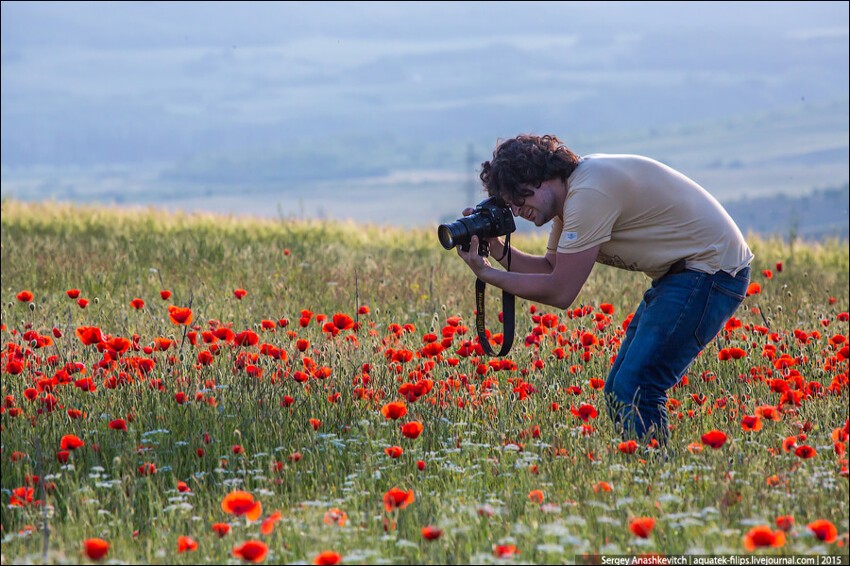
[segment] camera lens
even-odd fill
[[[438,237],[441,244],[447,250],[451,249],[457,245],[461,245],[469,242],[470,237],[465,225],[459,221],[448,224],[443,224],[438,227]]]

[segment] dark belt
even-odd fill
[[[671,265],[671,266],[664,276],[665,277],[669,275],[674,275],[682,272],[686,270],[686,259],[680,259]]]

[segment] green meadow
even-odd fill
[[[235,564],[243,562],[321,564],[575,563],[587,555],[733,555],[835,557],[830,564],[846,563],[848,551],[848,242],[808,243],[748,237],[755,256],[752,294],[670,394],[671,450],[622,442],[608,418],[601,388],[631,315],[650,282],[645,276],[598,265],[572,308],[564,311],[518,299],[515,344],[507,358],[486,358],[476,348],[473,277],[456,253],[443,250],[433,229],[404,230],[371,225],[163,213],[151,210],[2,202],[2,513],[2,562],[11,563]],[[501,337],[500,295],[489,290],[486,321],[496,344]],[[525,251],[543,252],[546,234],[516,234],[514,244]]]

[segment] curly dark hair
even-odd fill
[[[499,196],[509,202],[530,196],[534,193],[528,187],[538,187],[547,180],[558,178],[564,181],[570,176],[580,161],[580,157],[569,149],[554,135],[535,136],[531,135],[520,135],[499,144],[494,151],[492,160],[482,163],[482,170],[479,177],[490,196]]]

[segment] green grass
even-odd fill
[[[435,232],[342,224],[245,219],[4,201],[2,205],[3,397],[8,398],[2,416],[2,562],[82,562],[82,541],[96,536],[111,543],[107,559],[138,564],[226,563],[234,546],[253,538],[269,546],[268,563],[311,562],[322,550],[338,551],[345,563],[496,563],[495,545],[516,545],[522,562],[565,563],[584,553],[744,554],[743,536],[756,525],[774,525],[777,516],[794,515],[795,524],[782,547],[756,549],[756,554],[847,554],[848,506],[847,457],[836,454],[834,432],[845,425],[848,411],[847,361],[833,337],[847,334],[848,252],[846,241],[789,247],[779,240],[749,240],[756,255],[753,279],[764,287],[736,313],[744,326],[715,340],[691,368],[688,384],[669,392],[682,406],[671,412],[673,453],[667,461],[643,445],[634,455],[621,453],[600,393],[589,386],[589,378],[605,378],[625,317],[636,307],[649,281],[641,275],[597,266],[573,308],[588,305],[592,315],[570,318],[562,311],[518,301],[517,340],[509,357],[517,368],[478,374],[491,360],[456,355],[461,342],[474,336],[473,278],[456,254],[439,247]],[[120,363],[103,363],[104,354],[74,336],[80,326],[97,326],[110,337],[137,337],[140,349],[165,336],[176,342],[168,351],[128,351],[119,358],[155,359],[154,371],[140,376]],[[783,418],[752,434],[741,430],[741,417],[781,400],[765,380],[789,376],[789,369],[822,386],[796,406],[782,406]],[[260,525],[223,513],[221,499],[235,488],[251,492],[263,505],[262,520],[278,509],[282,516],[271,534],[260,534]],[[198,353],[210,347],[199,338],[194,347],[185,335],[219,325],[257,332],[259,344],[241,347],[223,340],[211,366],[199,366]],[[468,327],[439,358],[390,362],[391,350],[421,351],[425,334],[438,334],[455,315]],[[434,389],[407,407],[409,413],[397,421],[386,420],[379,409],[400,397],[400,385],[430,378]],[[362,327],[329,337],[314,315],[341,313],[357,318]],[[26,352],[21,373],[9,372],[15,350],[32,348],[25,331],[52,336],[54,327],[63,334],[53,344]],[[53,488],[45,494],[37,481],[33,498],[47,504],[10,505],[14,492],[38,475]],[[549,330],[538,349],[524,344],[544,313],[556,314],[564,327]],[[693,453],[686,447],[714,428],[730,436],[724,447]],[[392,486],[415,492],[414,503],[387,513],[381,499]],[[817,454],[808,460],[782,450],[782,440],[803,433]],[[590,402],[601,412],[586,436],[569,408]],[[806,525],[821,518],[833,522],[842,538],[830,543],[818,540]],[[56,457],[61,438],[71,433],[86,442],[63,466]],[[792,368],[780,369],[761,354],[767,343],[801,361]],[[84,364],[85,372],[51,388],[49,380],[70,361]],[[171,323],[167,306],[192,307],[194,329]],[[645,515],[657,521],[648,539],[631,534],[628,521]],[[328,377],[296,381],[296,372],[310,373],[305,357],[330,370]],[[515,244],[525,251],[543,251],[545,238],[518,235]],[[415,419],[425,426],[419,439],[403,438],[399,426]],[[578,337],[588,330],[601,339],[584,360]],[[333,507],[348,514],[345,526],[326,525],[322,517]],[[497,333],[498,294],[488,295],[488,325]],[[719,361],[717,351],[730,346],[746,350],[744,359]],[[601,330],[594,319],[602,302],[616,310]],[[176,553],[180,534],[197,540],[197,552]],[[439,540],[425,541],[420,530],[431,524],[444,531]],[[84,310],[65,293],[74,287],[91,301]],[[210,530],[218,522],[232,523],[232,532],[221,539]],[[285,351],[285,360],[261,354],[261,343]],[[73,381],[89,376],[96,390],[82,391]],[[128,419],[126,433],[109,429],[109,421]],[[401,445],[404,455],[393,460],[383,450]],[[49,412],[42,401],[49,392],[59,405]],[[315,313],[306,328],[299,324],[303,309]],[[153,463],[157,473],[140,476],[139,466]],[[22,289],[34,293],[31,303],[15,299]],[[544,492],[543,505],[529,500],[533,489]],[[560,342],[567,354],[561,361],[552,354]],[[129,306],[136,296],[146,303],[140,311]],[[263,320],[279,322],[274,331],[262,329]],[[612,491],[593,490],[599,482],[609,482]],[[179,391],[189,396],[185,405],[174,400]],[[754,331],[768,320],[770,335]],[[26,399],[26,388],[38,391],[34,402]],[[311,343],[303,353],[295,345],[302,339]],[[166,302],[159,297],[164,288],[174,293]],[[186,482],[191,492],[178,492],[178,481]],[[240,301],[233,294],[238,287],[248,292]],[[398,334],[392,325],[413,325]]]

